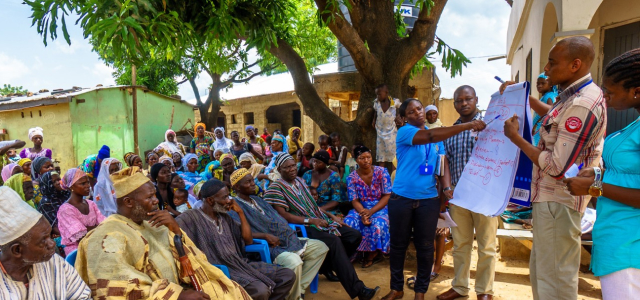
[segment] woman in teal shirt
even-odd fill
[[[613,299],[633,299],[640,294],[640,229],[640,168],[640,117],[624,129],[611,134],[606,138],[602,157],[604,162],[602,187],[598,189],[599,182],[595,182],[595,173],[593,168],[582,169],[576,178],[565,179],[568,188],[573,195],[586,195],[599,196],[597,203],[597,217],[593,232],[592,268],[594,275],[600,277],[604,300]],[[635,109],[640,113],[640,48],[628,52],[614,59],[606,66],[602,85],[607,106],[618,110]]]

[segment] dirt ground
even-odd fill
[[[524,260],[503,260],[499,258],[496,267],[496,275],[494,285],[494,299],[503,300],[520,300],[533,299],[530,285],[528,261]],[[367,269],[362,269],[359,263],[353,264],[361,280],[369,287],[380,286],[380,291],[374,299],[380,299],[389,292],[389,266],[388,259]],[[425,299],[434,299],[439,294],[448,290],[454,277],[453,266],[453,260],[450,249],[445,254],[445,262],[439,277],[431,283]],[[339,282],[328,282],[324,276],[320,276],[319,289],[318,294],[311,294],[308,290],[305,295],[305,300],[323,300],[328,299],[335,300],[350,299]],[[579,272],[579,294],[578,299],[585,300],[601,299],[601,289],[599,280],[590,273]],[[473,250],[471,274],[471,293],[468,298],[458,298],[462,299],[475,299],[474,287],[475,269],[475,263],[477,259],[477,252]],[[415,259],[409,257],[405,264],[405,279],[416,273]],[[414,296],[414,292],[405,286],[405,295],[403,299],[412,300]]]

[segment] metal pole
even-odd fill
[[[132,95],[133,117],[133,121],[134,143],[134,151],[136,155],[140,155],[140,151],[138,143],[138,116],[137,101],[136,84],[137,70],[135,64],[132,67]]]

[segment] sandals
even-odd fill
[[[362,268],[368,268],[380,262],[384,259],[382,255],[379,252],[372,260],[363,259],[362,264]]]
[[[439,277],[439,273],[432,272],[430,276],[430,282],[431,282],[438,278]]]
[[[406,283],[408,288],[413,290],[415,285],[416,277],[417,276],[414,276],[407,278]]]

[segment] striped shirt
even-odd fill
[[[565,185],[562,180],[566,171],[574,164],[592,167],[600,164],[604,141],[603,137],[605,132],[607,119],[606,108],[601,89],[593,82],[590,73],[575,82],[559,94],[556,103],[547,115],[543,117],[538,148],[543,151],[538,158],[539,167],[534,165],[532,183],[532,202],[556,202],[567,206],[579,212],[584,212],[591,196],[573,197],[568,191],[564,189]]]
[[[0,273],[0,299],[7,300],[40,299],[45,300],[50,300],[67,299],[71,300],[80,299],[91,299],[91,291],[76,271],[74,267],[69,264],[61,257],[56,254],[48,261],[34,264],[29,272],[29,288],[27,289],[22,281],[14,281],[3,269]]]
[[[301,178],[297,177],[292,185],[283,179],[280,179],[272,183],[264,194],[264,200],[269,204],[275,207],[277,206],[282,207],[291,214],[308,218],[323,219],[329,223],[329,228],[320,228],[313,225],[310,226],[320,231],[327,231],[335,235],[341,236],[337,229],[339,225],[321,211],[317,204],[314,200],[307,186]]]
[[[471,157],[473,148],[474,148],[476,141],[475,137],[469,129],[451,137],[444,141],[446,156],[449,162],[451,181],[452,186],[455,186],[459,180],[467,163]],[[481,120],[483,115],[479,111],[472,120]],[[458,119],[453,125],[463,124],[462,120]]]

